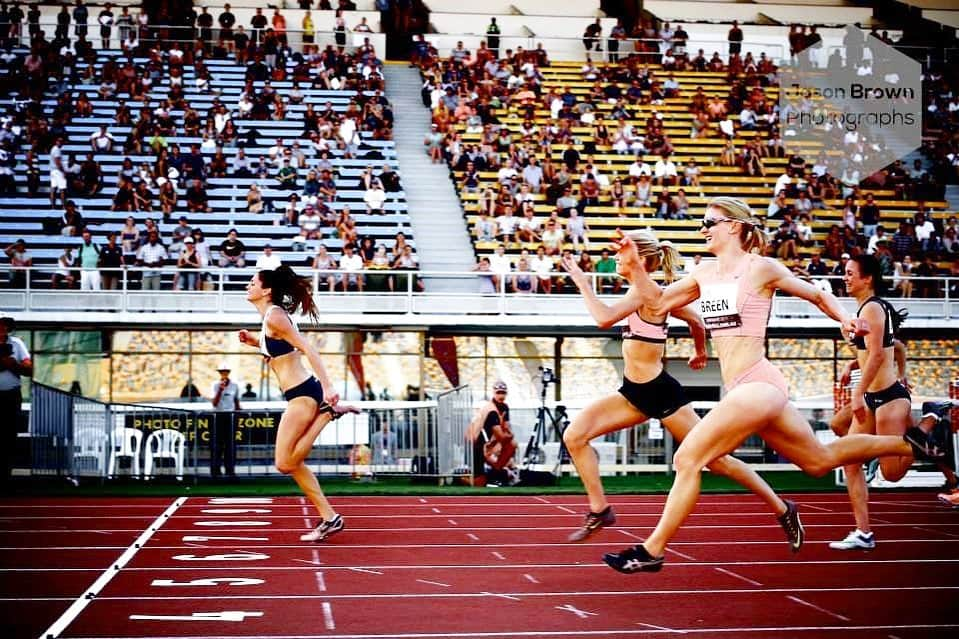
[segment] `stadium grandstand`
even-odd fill
[[[616,370],[558,260],[573,253],[603,294],[622,293],[608,246],[617,229],[649,229],[679,249],[690,268],[708,256],[697,219],[713,196],[741,196],[764,220],[769,252],[796,273],[842,296],[842,255],[875,252],[911,319],[905,329],[947,336],[956,290],[955,122],[948,12],[906,5],[872,7],[817,4],[817,24],[809,24],[794,4],[648,2],[638,14],[632,4],[580,2],[558,14],[552,4],[534,0],[484,7],[482,14],[465,12],[455,3],[313,3],[269,9],[242,0],[228,7],[187,3],[7,5],[3,23],[3,194],[0,198],[0,243],[5,249],[3,307],[37,330],[65,320],[101,336],[82,386],[97,397],[129,400],[169,398],[183,383],[170,374],[147,381],[109,373],[126,354],[101,352],[148,326],[158,360],[182,348],[185,334],[242,324],[249,312],[241,292],[254,267],[282,263],[313,273],[325,322],[361,351],[377,387],[396,397],[409,388],[442,388],[452,380],[430,347],[434,336],[462,340],[491,326],[521,342],[525,330],[580,340],[607,376]],[[843,25],[855,23],[924,64],[921,148],[866,175],[853,163],[833,164],[858,144],[849,138],[792,143],[780,126],[779,70],[793,63],[828,68],[830,56],[851,43]],[[801,339],[800,328],[834,340],[828,321],[807,306],[777,297],[771,325],[778,339]],[[405,343],[403,374],[378,370],[368,330]],[[789,375],[803,396],[828,394],[831,375],[810,375],[806,364]],[[180,364],[180,377],[214,378],[213,364],[187,355]],[[518,368],[512,381],[531,399],[537,395],[531,365]],[[527,351],[511,343],[482,355],[525,360]],[[533,361],[562,368],[560,348],[548,348]],[[497,374],[487,365],[471,383],[482,388]],[[73,371],[76,357],[65,355],[49,371]],[[927,386],[930,393],[951,375],[944,364]],[[928,28],[921,33],[901,28],[916,14]],[[345,376],[343,382],[356,394],[368,380]],[[269,377],[249,357],[248,379]],[[74,372],[39,380],[68,386]],[[106,247],[109,265],[91,268]],[[405,330],[420,336],[410,348]]]

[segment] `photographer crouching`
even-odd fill
[[[22,340],[9,334],[15,329],[15,319],[8,317],[0,317],[0,418],[3,424],[2,452],[0,452],[0,484],[6,484],[10,479],[12,471],[19,426],[22,418],[21,409],[22,400],[21,389],[21,376],[32,377],[33,367],[29,352]]]
[[[470,425],[467,432],[469,439],[474,442],[474,485],[493,485],[505,475],[505,480],[512,485],[519,482],[519,473],[513,461],[517,447],[509,421],[509,408],[506,403],[507,385],[502,381],[498,381],[493,384],[493,395],[490,401],[484,404],[477,413]],[[487,478],[484,467],[484,463],[494,471]]]

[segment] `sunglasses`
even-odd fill
[[[723,222],[736,222],[737,220],[729,219],[731,218],[722,217],[720,218],[703,218],[701,226],[707,229],[709,229]]]

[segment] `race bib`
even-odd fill
[[[737,307],[737,286],[734,282],[729,284],[716,284],[705,288],[699,301],[700,305],[700,313],[704,321],[706,328],[710,330],[739,327],[742,323]]]

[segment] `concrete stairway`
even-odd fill
[[[432,164],[426,153],[423,142],[430,126],[430,113],[421,101],[420,90],[422,84],[418,70],[403,64],[387,64],[385,70],[387,94],[392,103],[395,116],[394,133],[398,163],[409,212],[420,268],[427,271],[469,271],[475,263],[474,252],[460,202],[451,182],[447,164]],[[427,277],[424,281],[428,291],[471,291],[475,288],[462,279]]]

